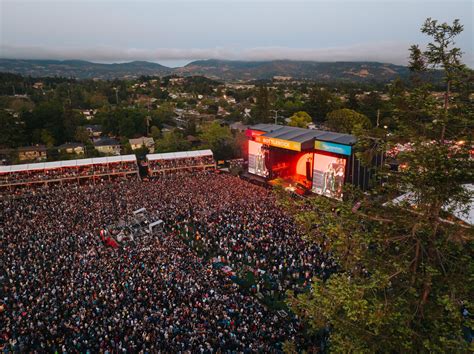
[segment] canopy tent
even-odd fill
[[[474,225],[474,197],[471,197],[470,203],[463,208],[458,205],[454,206],[450,204],[443,206],[443,210],[450,213],[458,219],[472,226]],[[412,206],[416,205],[416,200],[415,196],[413,192],[408,192],[388,202],[383,205],[394,205],[398,206],[407,203]],[[474,184],[466,184],[462,186],[469,192],[473,195],[474,191]]]

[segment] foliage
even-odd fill
[[[177,128],[169,132],[164,132],[162,138],[155,141],[155,152],[168,152],[185,151],[190,149],[190,144],[183,135]]]
[[[253,123],[268,123],[272,121],[271,113],[270,111],[271,107],[269,90],[266,86],[262,85],[258,88],[256,95],[256,104],[255,109],[252,110],[252,115]]]
[[[308,124],[312,122],[312,120],[311,116],[307,113],[303,111],[299,111],[294,114],[290,117],[290,121],[288,125],[294,127],[307,128]]]
[[[146,119],[147,113],[145,110],[125,108],[117,108],[104,111],[97,114],[97,119],[102,126],[104,132],[114,135],[119,135],[123,137],[130,138],[142,135],[146,133]]]
[[[397,83],[390,92],[393,132],[381,139],[380,146],[390,148],[400,143],[410,142],[409,146],[396,156],[402,167],[397,173],[383,166],[377,173],[378,186],[368,194],[355,189],[346,189],[344,201],[333,201],[323,197],[316,197],[296,204],[290,200],[285,200],[285,205],[292,210],[307,238],[322,245],[324,251],[336,259],[339,269],[328,280],[314,279],[310,292],[297,296],[290,293],[289,302],[296,314],[302,318],[313,333],[325,327],[330,331],[329,344],[332,352],[467,352],[473,350],[463,335],[463,330],[473,330],[473,319],[462,315],[464,309],[473,314],[474,272],[474,229],[451,216],[454,210],[465,209],[473,195],[464,185],[474,181],[474,162],[469,158],[473,139],[466,128],[449,130],[443,128],[457,125],[469,119],[470,106],[458,96],[449,96],[450,105],[440,105],[429,93],[425,84],[418,82],[410,92]],[[452,27],[429,20],[423,28],[423,32],[433,36],[436,43],[445,43],[460,32],[457,20]],[[432,62],[434,57],[450,57],[446,45],[441,51],[431,46],[423,55],[427,63]],[[459,62],[449,62],[444,74],[454,82],[463,80],[462,76],[452,75]],[[394,196],[409,191],[409,200],[399,205],[387,204]],[[411,60],[420,60],[418,51]],[[460,138],[466,139],[466,143],[457,143]],[[444,140],[448,133],[452,141]],[[413,67],[423,68],[414,62]],[[359,138],[362,147],[365,139]]]
[[[338,132],[343,133],[351,134],[357,129],[370,129],[371,123],[369,119],[364,115],[352,110],[344,108],[333,111],[328,114],[326,118],[326,125],[331,129]]]
[[[75,135],[74,134],[75,141],[80,142],[85,144],[90,141],[89,133],[85,127],[84,127],[81,126],[76,128]]]
[[[23,134],[24,128],[20,121],[12,115],[5,111],[0,110],[0,147],[16,147],[20,146],[23,142]]]
[[[320,87],[315,87],[310,93],[309,99],[304,105],[304,110],[312,117],[315,122],[322,122],[325,118],[328,113],[334,110],[339,108],[341,104],[339,99],[328,90]]]
[[[234,140],[232,133],[229,127],[224,125],[220,125],[217,121],[211,123],[203,126],[201,131],[199,135],[200,139],[204,142],[204,146],[212,150],[216,159],[220,160],[232,158],[234,154],[235,147]]]

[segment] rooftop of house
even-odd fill
[[[147,137],[141,137],[137,138],[129,139],[129,143],[132,145],[136,145],[143,144],[147,145],[149,144],[153,144],[154,142],[153,138]]]
[[[58,145],[58,149],[64,149],[71,148],[84,147],[84,144],[77,142],[70,142],[63,144],[59,146]]]
[[[39,145],[35,146],[29,146],[19,147],[18,150],[20,152],[37,151],[47,151],[47,150],[46,146],[42,145]]]
[[[102,138],[101,138],[94,140],[94,146],[118,146],[121,144],[116,140],[112,138],[104,137]]]

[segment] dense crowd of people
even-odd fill
[[[283,299],[285,290],[306,291],[312,276],[326,277],[334,268],[334,263],[315,245],[302,240],[291,218],[278,206],[272,193],[264,188],[255,186],[230,175],[203,172],[190,175],[172,175],[153,181],[127,181],[105,182],[93,185],[74,185],[53,187],[4,198],[0,202],[0,250],[2,254],[0,270],[0,345],[4,350],[23,351],[59,351],[202,352],[280,352],[285,340],[303,342],[299,320],[290,314],[281,315],[260,299]],[[119,221],[126,223],[132,211],[144,207],[153,220],[163,220],[163,226],[154,234],[145,234],[123,243],[117,248],[106,247],[99,236],[100,230]],[[215,263],[226,264],[236,277],[227,277]],[[235,279],[249,277],[249,287],[243,287]]]

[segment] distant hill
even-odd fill
[[[406,77],[409,73],[408,68],[403,66],[374,62],[326,62],[296,61],[284,60],[247,62],[241,61],[207,60],[193,62],[181,68],[176,68],[176,72],[184,74],[202,75],[213,78],[218,78],[224,80],[253,80],[270,79],[275,76],[290,76],[294,78],[324,81],[344,80],[358,82],[366,82],[371,81],[384,82],[389,81],[397,77]]]
[[[201,60],[192,62],[185,66],[177,68],[169,68],[160,64],[142,61],[114,64],[102,64],[76,60],[59,61],[55,60],[28,60],[0,59],[0,72],[7,72],[36,77],[54,76],[71,77],[82,79],[96,78],[100,79],[131,78],[143,75],[156,76],[177,75],[190,76],[201,75],[212,79],[229,81],[246,80],[264,80],[271,79],[275,76],[289,76],[293,78],[321,81],[376,82],[387,82],[398,77],[405,78],[410,74],[407,67],[398,65],[374,62],[322,62],[282,60],[266,61],[253,61]]]
[[[25,76],[42,77],[53,77],[57,76],[66,77],[72,77],[82,79],[91,79],[95,78],[102,79],[108,79],[134,77],[145,75],[163,76],[172,73],[172,69],[159,64],[143,61],[135,61],[126,63],[104,64],[78,60],[67,60],[63,61],[55,60],[27,60],[5,59],[0,59],[0,72],[4,72],[17,73]]]

